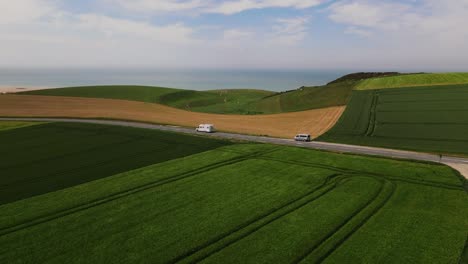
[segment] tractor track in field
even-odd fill
[[[348,216],[337,226],[331,230],[322,238],[313,245],[309,250],[292,261],[292,263],[299,263],[303,261],[328,241],[338,232],[349,223],[352,219],[366,208],[371,205],[374,200],[380,195],[383,190],[384,186],[384,182],[381,178],[380,180],[373,177],[369,177],[377,181],[381,184],[378,189],[372,197],[368,199],[369,200],[356,209],[353,213]]]
[[[327,250],[318,256],[317,263],[321,263],[327,258],[343,244],[356,232],[363,226],[375,215],[386,205],[393,195],[396,189],[396,185],[390,181],[384,180],[381,190],[375,198],[361,210],[352,216],[351,220],[357,216],[362,212],[373,205],[373,202],[384,192],[385,184],[389,184],[390,189],[388,194],[384,193],[383,201],[379,202],[368,214],[364,213],[364,218],[360,221],[348,232],[342,237],[337,241]],[[307,259],[307,255],[304,259]]]
[[[253,155],[259,155],[277,150],[275,149],[267,151],[251,153],[248,155],[237,157],[223,161],[211,164],[201,168],[171,176],[166,178],[151,182],[119,192],[114,193],[110,195],[89,201],[85,203],[65,209],[49,214],[41,216],[31,220],[27,220],[19,224],[12,226],[0,228],[0,237],[14,232],[47,222],[69,215],[113,201],[126,197],[130,195],[144,191],[177,181],[192,177],[205,172],[247,160]]]
[[[448,189],[453,190],[461,190],[464,188],[456,185],[452,185],[436,182],[412,179],[405,179],[397,177],[393,177],[385,174],[381,174],[373,172],[363,171],[337,167],[329,166],[323,164],[319,164],[308,162],[304,162],[283,160],[267,157],[255,157],[255,159],[259,159],[268,160],[301,166],[305,166],[313,168],[319,168],[326,169],[338,172],[349,175],[353,175],[357,174],[374,176],[394,181],[398,181],[412,184],[416,184],[438,188]]]
[[[185,253],[169,261],[169,263],[177,263],[181,262],[186,263],[197,263],[207,258],[250,235],[271,223],[299,209],[316,200],[335,188],[344,178],[345,180],[347,176],[340,174],[332,174],[327,176],[323,183],[303,195],[283,204],[271,209],[264,214],[238,226],[232,230],[226,232],[218,236],[203,244],[189,250]],[[247,231],[243,232],[241,231],[248,229]],[[229,241],[222,242],[226,239]],[[321,191],[323,192],[316,194],[316,193]]]
[[[373,92],[372,100],[370,108],[370,113],[368,122],[368,126],[366,132],[365,131],[365,136],[372,137],[374,134],[376,128],[377,122],[376,124],[377,116],[377,107],[379,103],[379,93],[377,92]]]

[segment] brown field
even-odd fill
[[[101,118],[140,121],[152,123],[165,124],[194,127],[202,123],[213,123],[218,130],[222,131],[256,135],[266,135],[276,137],[290,138],[299,133],[309,133],[312,137],[316,137],[324,133],[334,125],[343,112],[345,107],[333,107],[299,112],[269,115],[225,115],[190,112],[157,104],[118,100],[86,98],[68,97],[24,95],[0,95],[0,116],[7,117],[65,117],[88,118]]]

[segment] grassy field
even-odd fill
[[[440,86],[358,91],[354,92],[351,100],[345,112],[337,124],[327,133],[318,139],[321,140],[354,144],[398,148],[440,153],[450,153],[468,155],[468,104],[468,85],[453,85],[451,86]]]
[[[31,122],[13,121],[1,121],[0,124],[0,131],[2,131],[19,128],[36,125],[41,124],[43,123],[39,122]]]
[[[228,144],[227,142],[196,137],[156,131],[131,128],[86,124],[47,123],[12,130],[0,131],[0,168],[2,172],[0,178],[0,204],[6,203],[48,192],[53,191],[116,174],[125,171],[156,163],[194,154]],[[0,127],[10,123],[0,122]]]
[[[236,144],[222,147],[219,142],[203,143],[218,147],[199,154],[199,145],[191,156],[173,156],[165,161],[81,184],[6,204],[0,205],[0,259],[1,263],[133,263],[137,262],[158,263],[289,263],[293,262],[360,263],[458,263],[468,234],[468,197],[460,177],[447,166],[321,152],[297,148],[257,144]],[[173,135],[162,133],[152,140],[174,145],[164,148],[165,153],[172,148],[185,148],[196,139],[167,139]],[[44,144],[44,139],[30,135],[29,139],[23,142],[29,146]],[[50,138],[81,133],[77,124],[68,124],[75,128]],[[100,135],[110,134],[110,138],[130,132],[111,133],[114,129],[106,128]],[[53,151],[57,156],[76,147],[69,146]],[[21,151],[24,147],[9,143],[9,149]],[[56,162],[56,166],[65,168],[68,163]],[[89,156],[99,156],[92,150],[88,150]],[[125,163],[121,160],[114,160],[113,165]],[[105,156],[112,155],[114,149],[109,149]],[[38,169],[29,173],[37,175]],[[31,129],[22,127],[18,131]]]
[[[304,87],[297,90],[281,93],[261,99],[250,104],[248,106],[249,111],[263,113],[275,113],[301,111],[311,109],[323,108],[333,106],[345,106],[350,98],[355,82],[350,82],[348,81],[335,84],[313,87]]]
[[[184,90],[158,87],[138,86],[102,86],[76,87],[31,91],[20,94],[31,95],[67,96],[76,97],[99,98],[116,99],[136,101],[161,104],[185,110],[197,112],[225,114],[272,114],[307,110],[335,106],[345,106],[354,86],[354,82],[344,82],[327,86],[310,87],[306,87],[282,93],[277,93],[269,91],[241,89],[235,90],[222,90],[202,91]]]
[[[425,73],[423,74],[416,74],[402,75],[387,77],[372,78],[360,81],[356,86],[356,90],[380,89],[387,88],[395,88],[415,86],[424,86],[441,85],[464,84],[468,84],[468,73]]]

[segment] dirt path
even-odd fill
[[[309,133],[313,137],[317,137],[333,126],[344,111],[345,107],[333,107],[299,112],[269,115],[226,115],[190,112],[157,104],[119,100],[52,96],[18,95],[0,95],[0,116],[7,117],[65,117],[118,119],[194,127],[202,123],[213,123],[219,130],[223,131],[255,135],[262,135],[285,138],[290,138],[299,133]]]

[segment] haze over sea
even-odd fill
[[[249,88],[276,91],[284,91],[298,88],[302,86],[308,86],[323,85],[351,71],[341,70],[217,70],[165,70],[143,69],[0,69],[0,86],[23,87],[57,87],[103,85],[146,85],[176,88],[199,90],[226,89]]]

